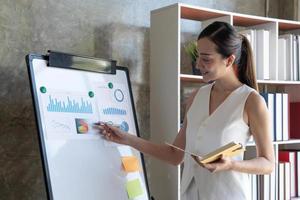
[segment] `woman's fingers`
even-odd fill
[[[115,142],[119,140],[120,134],[119,136],[120,132],[119,128],[116,127],[103,122],[99,122],[94,124],[100,131],[100,134],[107,140]]]

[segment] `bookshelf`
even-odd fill
[[[275,80],[276,74],[274,68],[278,67],[278,37],[280,32],[294,32],[300,30],[300,22],[255,16],[223,11],[177,3],[166,7],[151,11],[150,38],[150,114],[151,140],[161,143],[168,142],[172,142],[175,138],[180,128],[181,119],[183,114],[181,110],[182,92],[182,88],[186,84],[203,84],[202,77],[184,73],[182,71],[181,52],[182,54],[182,20],[187,20],[197,22],[201,22],[201,29],[214,21],[225,21],[237,27],[247,29],[268,30],[270,34],[269,43],[269,52],[270,56],[269,63],[273,68],[270,68],[270,80],[258,80],[259,87],[265,91],[276,92],[286,92],[291,94],[291,100],[295,99],[300,101],[300,81],[283,81]],[[180,199],[180,182],[181,168],[172,166],[153,159],[149,167],[151,183],[150,188],[155,198],[160,199]],[[274,141],[273,143],[277,162],[278,162],[278,149],[287,148],[291,145],[296,145],[300,150],[300,140],[289,140],[285,141]],[[249,143],[247,147],[247,152],[255,152],[255,144]],[[199,33],[195,33],[195,40]]]
[[[300,82],[298,81],[289,81],[273,80],[257,80],[258,84],[266,84],[279,85],[300,85]],[[191,82],[200,83],[204,83],[202,79],[202,76],[186,74],[180,74],[180,80],[183,82]]]

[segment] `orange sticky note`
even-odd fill
[[[138,159],[134,156],[125,156],[127,157],[122,157],[122,161],[123,167],[126,172],[132,172],[139,171],[139,163]]]

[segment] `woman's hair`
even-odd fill
[[[243,83],[247,85],[256,90],[258,90],[257,82],[256,81],[255,68],[253,60],[253,55],[250,43],[246,37],[238,33],[229,23],[216,21],[205,28],[198,36],[198,40],[205,37],[209,38],[213,42],[214,42],[217,47],[216,51],[224,57],[222,58],[226,58],[233,54],[236,58],[233,64],[237,65],[237,69],[238,79]]]

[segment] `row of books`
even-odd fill
[[[270,46],[270,32],[267,30],[262,30],[264,29],[258,30],[250,29],[248,30],[240,31],[240,33],[247,37],[251,45],[253,53],[254,61],[256,68],[256,73],[257,79],[261,80],[268,79],[272,79],[275,77],[270,77],[270,63],[269,65],[270,57],[270,50],[269,52]]]
[[[300,139],[300,122],[299,118],[300,114],[300,102],[289,102],[289,95],[286,93],[261,93],[261,96],[265,99],[268,109],[270,117],[271,123],[271,129],[272,137],[273,141],[284,141],[292,139]]]
[[[270,31],[261,29],[260,30],[250,29],[246,30],[240,31],[240,33],[246,36],[250,43],[253,51],[254,61],[256,68],[256,75],[258,80],[272,80],[295,81],[300,81],[300,40],[299,35],[288,34],[280,35],[278,39],[278,66],[271,66],[270,62],[272,58],[271,52],[270,37]]]
[[[258,175],[252,174],[250,175],[251,187],[251,200],[273,200],[278,199],[278,190],[279,188],[278,183],[276,180],[276,170],[274,170],[272,174],[268,175]]]
[[[276,199],[280,200],[295,199],[300,199],[300,150],[285,150],[283,151],[279,151],[278,158],[279,156],[279,162],[276,164],[275,169],[272,174],[268,175],[250,175],[251,183],[251,199],[254,200],[262,199],[265,200],[272,200]]]
[[[286,93],[261,93],[265,100],[267,105],[270,117],[271,125],[272,140],[275,141],[289,140],[289,120],[288,122],[289,116],[289,101],[288,94]]]
[[[272,139],[274,141],[290,140],[289,133],[289,98],[287,93],[261,93],[261,96],[265,99],[268,109],[271,123],[271,127]]]
[[[300,40],[299,35],[286,34],[284,35],[280,35],[278,41],[278,79],[281,80],[286,80],[299,81],[300,75],[300,71],[299,67],[300,61],[300,49],[299,51],[300,44]]]

